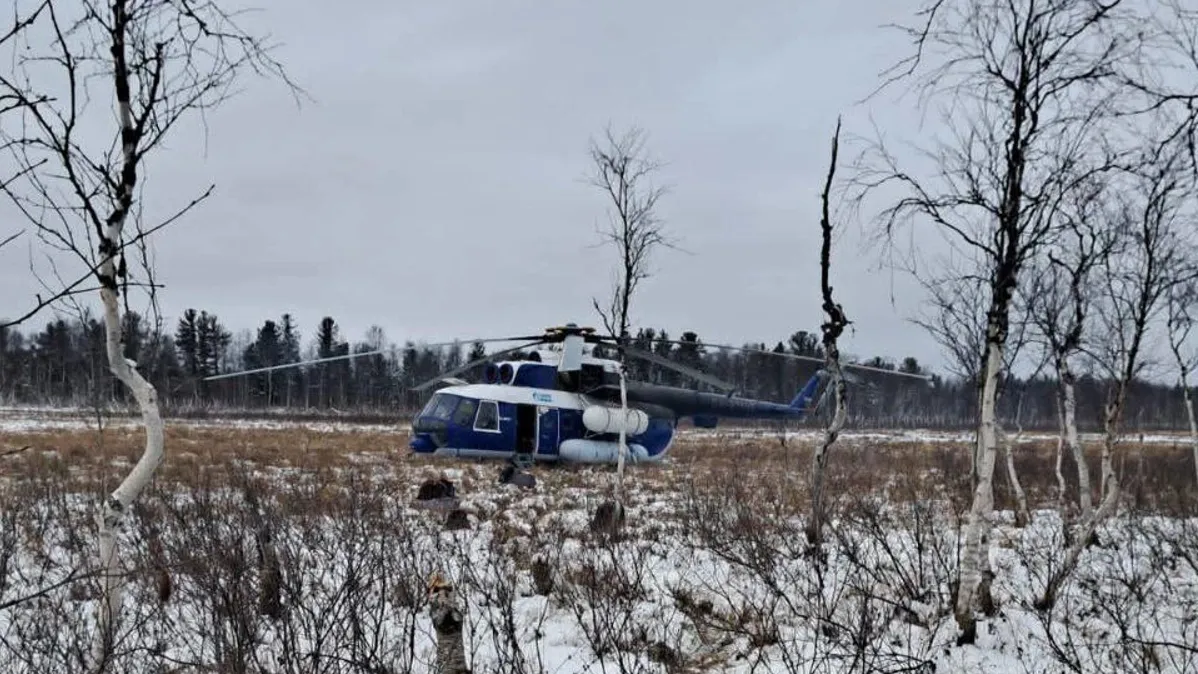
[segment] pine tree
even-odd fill
[[[300,344],[300,335],[292,317],[289,313],[284,313],[281,318],[281,363],[295,363],[301,361]],[[283,398],[285,406],[291,407],[293,400],[297,399],[299,391],[303,390],[304,382],[304,374],[302,368],[288,368],[283,373]]]
[[[179,319],[175,334],[175,346],[181,358],[185,373],[192,377],[198,377],[200,373],[200,363],[198,347],[198,322],[197,311],[192,308],[188,308]]]
[[[266,320],[258,332],[255,340],[244,351],[244,366],[248,369],[254,369],[282,364],[283,360],[284,348],[281,335],[277,325],[273,320]],[[253,396],[269,407],[278,403],[278,395],[273,371],[251,375],[249,386]]]

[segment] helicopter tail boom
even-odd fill
[[[814,398],[824,375],[824,371],[820,370],[809,379],[795,397],[789,404],[790,407],[795,409],[802,413],[809,411],[811,402]]]

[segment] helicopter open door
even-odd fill
[[[560,438],[559,412],[558,408],[544,407],[538,407],[538,420],[537,455],[544,455],[557,456]]]

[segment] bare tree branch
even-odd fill
[[[12,242],[18,238],[23,234],[25,230],[21,229],[16,232],[0,241],[0,248],[2,248],[6,245]],[[0,325],[0,327],[7,327],[7,325]]]
[[[646,133],[635,126],[618,136],[608,126],[602,144],[592,140],[590,153],[593,171],[588,180],[589,184],[601,190],[610,201],[607,227],[599,231],[603,243],[614,245],[621,258],[612,295],[606,308],[602,308],[598,300],[593,300],[593,306],[600,314],[606,328],[611,334],[623,339],[629,335],[631,299],[640,283],[651,275],[650,257],[657,248],[677,248],[657,213],[658,201],[669,192],[667,187],[651,184],[652,177],[663,165],[649,157],[646,146]]]
[[[53,305],[63,299],[91,290],[79,287],[98,273],[101,263],[91,263],[88,269],[71,283],[62,283],[60,289],[44,298],[39,295],[36,299],[35,305],[15,319],[0,323],[0,328],[13,327],[31,319],[44,309]],[[178,221],[188,212],[212,195],[216,185],[211,185],[205,192],[195,198],[176,213],[148,229],[142,229],[139,224],[137,234],[117,247],[115,253],[122,253],[129,247],[136,246],[144,250],[145,243],[151,235]],[[124,287],[144,287],[153,290],[160,287],[152,281],[153,270],[147,267],[145,273],[150,280],[144,283],[125,281]]]
[[[24,446],[14,449],[6,450],[0,453],[0,457],[6,457],[11,456],[22,453],[26,451],[31,448],[28,446]]]

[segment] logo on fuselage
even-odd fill
[[[552,403],[552,397],[550,394],[538,392],[533,392],[532,397],[535,402],[548,403]]]

